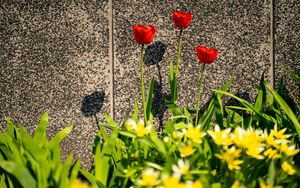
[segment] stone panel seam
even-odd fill
[[[271,85],[275,88],[275,17],[274,13],[275,9],[275,0],[270,0],[270,66],[271,64],[269,73]]]
[[[108,5],[109,3],[109,10],[108,14],[109,24],[109,57],[110,75],[110,116],[114,118],[114,109],[115,105],[114,92],[114,46],[113,29],[113,0],[109,0]]]

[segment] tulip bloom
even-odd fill
[[[176,27],[180,28],[182,28],[180,29],[189,27],[190,24],[192,19],[192,13],[188,12],[187,13],[183,12],[179,11],[181,12],[175,12],[174,10],[173,15],[173,21]]]
[[[203,65],[200,74],[200,78],[198,92],[198,100],[196,110],[196,120],[195,124],[198,125],[198,120],[200,104],[201,96],[201,92],[202,84],[204,77],[205,66],[206,64],[210,64],[215,61],[216,58],[218,54],[218,51],[214,48],[208,48],[204,46],[197,46],[196,48],[198,59]]]
[[[212,48],[208,48],[204,46],[197,46],[196,48],[198,59],[200,62],[205,64],[209,64],[215,61],[216,58],[218,54],[218,51],[216,49]]]
[[[134,37],[137,43],[140,44],[144,45],[145,44],[150,44],[153,40],[155,34],[157,30],[154,26],[150,25],[145,26],[141,25],[135,25],[131,28],[133,28],[133,31]]]

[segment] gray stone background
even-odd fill
[[[97,131],[96,121],[104,122],[104,114],[110,114],[119,122],[140,97],[139,64],[138,59],[139,49],[134,40],[132,32],[132,24],[153,24],[158,30],[154,42],[146,47],[145,77],[147,86],[152,76],[156,78],[155,103],[158,108],[154,117],[162,120],[167,113],[161,100],[169,95],[168,79],[169,61],[176,58],[176,41],[179,31],[173,26],[171,14],[174,9],[193,12],[193,19],[190,27],[184,31],[182,54],[179,77],[179,104],[194,108],[196,101],[200,66],[196,55],[195,46],[204,45],[217,48],[220,52],[216,63],[207,66],[202,105],[207,102],[211,94],[210,89],[218,89],[232,76],[236,77],[230,91],[246,99],[253,100],[256,91],[255,87],[264,71],[266,79],[277,84],[281,78],[287,79],[288,89],[291,95],[300,102],[299,89],[281,68],[285,67],[299,74],[300,66],[300,3],[296,0],[238,0],[100,0],[0,0],[0,124],[4,129],[6,117],[11,117],[18,123],[22,123],[30,131],[34,130],[42,113],[48,111],[49,117],[48,137],[51,137],[60,130],[70,124],[74,125],[74,129],[61,146],[65,154],[74,151],[75,156],[82,159],[84,168],[90,168],[92,164],[92,144]]]

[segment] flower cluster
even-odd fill
[[[202,188],[203,186],[202,182],[198,179],[193,181],[192,180],[188,180],[184,181],[182,177],[187,174],[188,174],[190,169],[189,162],[183,160],[179,160],[177,165],[174,164],[172,167],[172,171],[171,174],[163,172],[161,172],[152,168],[148,168],[142,171],[141,177],[142,178],[138,180],[137,184],[141,186],[153,186],[165,188],[172,188],[176,187],[183,188]]]
[[[152,125],[151,124],[146,126],[145,125],[144,121],[142,120],[140,120],[137,122],[132,119],[128,119],[124,124],[124,128],[128,131],[135,133],[138,137],[143,137],[148,134],[149,134],[152,127]]]
[[[249,129],[245,129],[238,127],[231,132],[231,129],[226,129],[222,130],[217,126],[215,126],[215,130],[209,130],[208,133],[213,139],[216,145],[222,146],[222,150],[223,150],[221,154],[216,154],[217,157],[226,162],[230,170],[236,169],[237,170],[241,168],[238,166],[244,162],[238,158],[241,157],[241,152],[244,152],[248,156],[260,160],[265,159],[274,160],[282,158],[283,155],[288,161],[288,157],[291,157],[295,155],[299,152],[295,145],[289,145],[290,142],[287,138],[291,135],[283,134],[287,129],[283,129],[278,131],[276,126],[271,130],[268,135],[267,131]],[[282,165],[282,169],[290,175],[294,174],[295,171],[291,165],[287,161],[283,161]]]

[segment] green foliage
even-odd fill
[[[195,125],[195,114],[196,110],[179,107],[175,102],[165,100],[165,103],[173,115],[165,122],[165,129],[161,132],[156,132],[154,126],[144,124],[139,121],[137,104],[131,117],[125,119],[120,126],[110,117],[106,116],[107,124],[102,124],[99,128],[98,140],[102,138],[102,142],[95,142],[98,150],[94,153],[95,163],[95,168],[93,172],[88,174],[86,179],[97,178],[90,182],[98,182],[98,187],[142,187],[159,185],[163,187],[171,178],[180,177],[175,182],[174,186],[192,185],[200,182],[205,187],[230,187],[234,184],[242,184],[248,187],[256,187],[266,185],[281,185],[285,187],[293,187],[298,185],[296,179],[300,177],[298,164],[295,159],[299,158],[299,151],[298,147],[299,137],[297,133],[299,111],[293,111],[280,95],[268,84],[264,81],[263,76],[257,87],[258,92],[254,103],[249,102],[226,91],[233,81],[233,77],[219,90],[215,91],[206,109],[201,115],[199,120],[200,126]],[[223,101],[225,95],[235,99],[241,104],[237,106],[224,106]],[[188,165],[188,173],[175,174],[183,165]],[[289,164],[290,174],[282,167],[285,163]],[[103,128],[107,128],[112,131],[111,136],[107,135]],[[154,185],[149,181],[153,177]],[[97,171],[102,172],[97,175]]]
[[[69,156],[65,163],[62,163],[60,157],[60,143],[69,133],[72,129],[72,126],[67,127],[54,136],[49,142],[46,136],[46,130],[48,123],[48,114],[44,113],[36,130],[32,137],[20,124],[18,127],[13,123],[11,119],[7,119],[7,128],[6,132],[0,134],[0,165],[1,187],[22,187],[27,188],[44,187],[67,188],[71,180],[76,180],[80,165],[78,160],[73,166],[73,159],[72,155]]]

